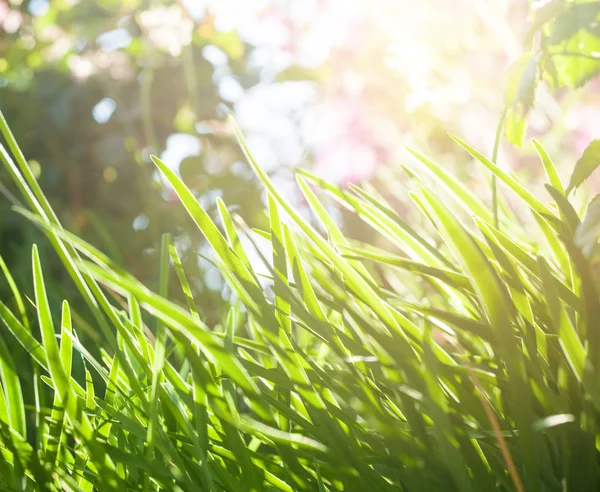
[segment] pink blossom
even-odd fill
[[[9,12],[9,8],[7,2],[5,1],[0,0],[0,25],[3,24],[3,23]]]
[[[176,204],[180,202],[180,199],[178,195],[174,189],[169,186],[165,188],[163,195],[166,200],[169,204]]]
[[[337,183],[342,186],[368,179],[372,176],[378,164],[386,159],[386,150],[377,140],[373,125],[364,100],[360,95],[353,97],[342,95],[321,109],[316,118],[315,129],[319,139],[315,146],[315,172],[323,178]]]
[[[316,153],[316,164],[314,170],[316,174],[328,180],[333,181],[342,186],[346,186],[351,183],[357,183],[370,177],[373,173],[377,165],[377,152],[369,146],[363,143],[345,138],[332,142],[328,147]]]

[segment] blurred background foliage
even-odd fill
[[[498,162],[535,185],[542,171],[529,140],[539,137],[566,176],[585,148],[600,132],[600,86],[593,79],[600,69],[600,2],[489,0],[422,0],[418,2],[382,0],[97,0],[0,0],[0,106],[64,226],[100,248],[149,286],[155,286],[160,233],[171,232],[209,325],[222,316],[220,298],[229,296],[218,273],[206,257],[208,250],[172,191],[158,177],[148,157],[154,153],[179,172],[205,207],[216,216],[215,199],[220,196],[250,227],[264,224],[262,195],[224,120],[233,109],[258,160],[299,207],[303,206],[289,171],[296,166],[311,167],[318,176],[345,186],[366,179],[401,212],[405,208],[394,194],[394,180],[405,179],[402,165],[408,158],[402,144],[412,144],[454,167],[465,183],[489,200],[489,178],[471,167],[445,132],[461,135],[487,156],[491,154],[502,113],[506,115]],[[30,244],[41,239],[39,231],[11,209],[18,202],[6,176],[0,173],[0,253],[21,285],[30,283]],[[42,252],[54,284],[51,293],[57,302],[74,289],[53,254]],[[339,209],[336,215],[351,236],[365,237],[370,231]],[[7,287],[0,281],[0,297],[9,298]]]

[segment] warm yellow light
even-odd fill
[[[104,180],[108,183],[112,183],[113,182],[117,179],[118,175],[118,174],[117,170],[113,167],[108,167],[103,170],[103,176]]]
[[[28,163],[32,173],[37,180],[41,175],[41,166],[39,162],[35,160],[29,160]]]

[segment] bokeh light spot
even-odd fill
[[[174,133],[167,138],[165,151],[160,156],[161,160],[176,172],[178,172],[179,166],[183,159],[199,155],[202,147],[200,141],[197,137],[188,134],[180,133]]]
[[[37,180],[41,175],[42,170],[39,162],[35,160],[29,160],[28,163],[32,173]]]
[[[104,180],[108,183],[112,183],[113,182],[117,179],[118,175],[118,174],[117,170],[113,167],[108,167],[103,170],[103,176]]]
[[[94,118],[98,123],[103,124],[109,121],[117,106],[116,102],[112,98],[106,97],[96,104],[92,110],[92,114]]]
[[[134,230],[138,231],[147,229],[149,225],[149,218],[145,214],[141,214],[134,219],[132,226]]]
[[[114,51],[125,48],[131,44],[132,38],[129,32],[125,28],[120,28],[102,34],[97,37],[96,41],[103,51],[108,52]]]
[[[50,5],[49,0],[30,0],[27,7],[31,15],[38,17],[45,15],[49,11]]]
[[[228,57],[226,53],[218,47],[214,45],[208,45],[203,48],[202,53],[203,57],[214,66],[225,65],[228,61]]]

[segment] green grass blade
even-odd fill
[[[27,439],[25,413],[25,407],[21,385],[13,357],[11,356],[9,348],[2,337],[0,337],[0,375],[5,396],[5,399],[8,410],[9,423],[14,431],[24,439]]]
[[[25,304],[23,300],[22,296],[5,262],[0,255],[0,269],[4,275],[15,300],[16,305],[24,327],[30,330],[28,317],[25,308]]]
[[[146,458],[149,459],[153,456],[154,439],[158,418],[158,410],[159,398],[158,385],[159,385],[165,360],[167,334],[165,329],[157,318],[156,331],[156,340],[154,350],[154,356],[152,368],[152,378],[150,394],[149,418],[146,437]],[[169,249],[172,243],[170,236],[165,234],[162,238],[159,275],[160,295],[164,297],[168,294],[169,262]],[[146,482],[146,490],[148,490],[149,482]]]
[[[260,287],[244,264],[235,253],[204,209],[200,205],[192,193],[172,170],[153,155],[153,161],[161,172],[173,187],[190,215],[213,248],[215,252],[227,267],[229,271],[239,279],[240,285],[236,286],[244,289],[240,293],[248,304],[255,307],[259,315],[263,315],[266,308]]]
[[[468,144],[456,136],[450,135],[452,139],[462,147],[477,160],[485,166],[501,181],[506,185],[532,209],[542,215],[552,215],[552,211],[540,201],[512,176],[499,168],[497,165],[478,152]]]
[[[521,457],[526,464],[526,481],[531,490],[539,490],[536,447],[531,429],[533,418],[531,407],[530,389],[522,362],[514,356],[519,353],[517,342],[514,337],[507,313],[511,301],[503,285],[495,271],[472,238],[451,214],[429,192],[423,191],[423,196],[432,216],[437,217],[440,229],[445,240],[472,280],[473,284],[480,296],[488,319],[496,335],[497,349],[507,368],[508,376],[512,380],[511,399],[515,407],[515,418],[520,434]]]
[[[34,244],[32,257],[34,276],[34,286],[39,325],[41,330],[43,343],[46,353],[47,365],[55,388],[72,424],[77,427],[91,454],[97,458],[98,465],[102,466],[104,473],[100,474],[102,484],[108,490],[118,491],[117,478],[114,471],[114,466],[100,445],[96,444],[94,440],[94,431],[86,415],[82,412],[75,395],[70,386],[69,380],[62,364],[51,314],[46,293],[40,261],[37,248]]]
[[[49,463],[54,464],[60,447],[66,445],[68,437],[64,430],[64,412],[59,395],[55,392],[49,426],[47,444],[46,444],[48,455],[47,459]],[[72,360],[72,325],[69,304],[65,301],[62,306],[61,327],[61,341],[59,350],[61,362],[67,377],[71,378]]]
[[[535,139],[533,139],[532,142],[539,156],[542,161],[548,180],[551,186],[557,190],[563,195],[565,195],[565,190],[563,185],[557,172],[554,164],[546,151],[540,143]]]
[[[491,223],[493,220],[493,214],[466,186],[440,166],[436,164],[424,155],[414,149],[407,147],[407,151],[411,154],[430,172],[432,176],[457,198],[463,205],[469,214],[473,214]]]

